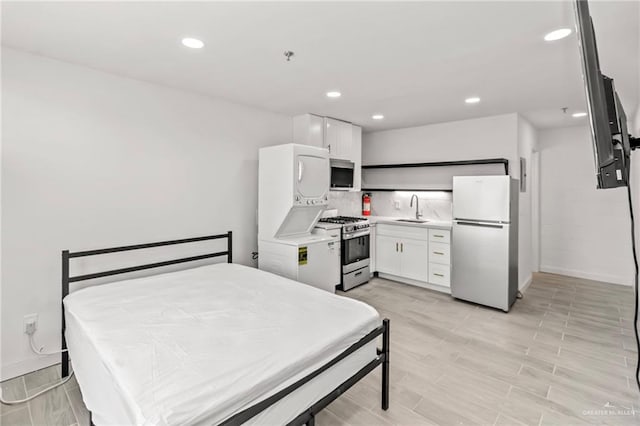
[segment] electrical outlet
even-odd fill
[[[24,316],[24,333],[30,335],[34,334],[37,329],[38,321],[38,314],[30,314]]]
[[[394,200],[394,206],[396,210],[400,210],[400,201],[398,200]]]

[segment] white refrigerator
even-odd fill
[[[516,299],[518,288],[518,218],[519,186],[518,181],[508,176],[454,176],[453,181],[452,275],[451,286],[452,297],[508,311]]]

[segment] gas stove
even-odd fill
[[[320,228],[322,223],[329,224],[337,224],[342,225],[343,233],[351,233],[356,231],[368,229],[370,225],[369,220],[365,218],[360,217],[342,216],[336,216],[332,217],[321,218],[319,221]]]
[[[342,216],[333,216],[320,219],[316,227],[321,232],[330,232],[331,229],[336,230],[341,227],[341,243],[342,275],[341,288],[345,291],[369,281],[370,271],[369,267],[370,261],[370,250],[369,246],[370,238],[370,223],[368,219],[360,217]]]
[[[342,216],[333,216],[335,217],[330,217],[322,218],[318,221],[323,222],[342,224],[352,223],[364,221],[368,220],[360,217]]]

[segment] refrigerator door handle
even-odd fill
[[[459,225],[471,226],[482,227],[494,228],[501,229],[503,228],[503,225],[495,224],[483,223],[475,222],[457,221],[456,224]]]

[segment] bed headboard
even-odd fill
[[[99,249],[74,252],[67,250],[62,251],[62,293],[61,302],[69,293],[69,285],[70,283],[100,278],[150,269],[163,267],[181,263],[192,262],[216,257],[227,256],[227,262],[232,264],[232,230],[222,234],[165,241],[124,246]],[[87,274],[72,276],[69,275],[69,265],[71,259],[76,258],[102,255],[120,252],[153,248],[165,246],[185,244],[220,239],[227,238],[227,250],[223,251],[208,253],[196,256],[187,257],[159,262],[151,263]],[[62,377],[68,376],[68,353],[63,351],[62,358]],[[62,350],[66,349],[64,307],[62,304]]]

